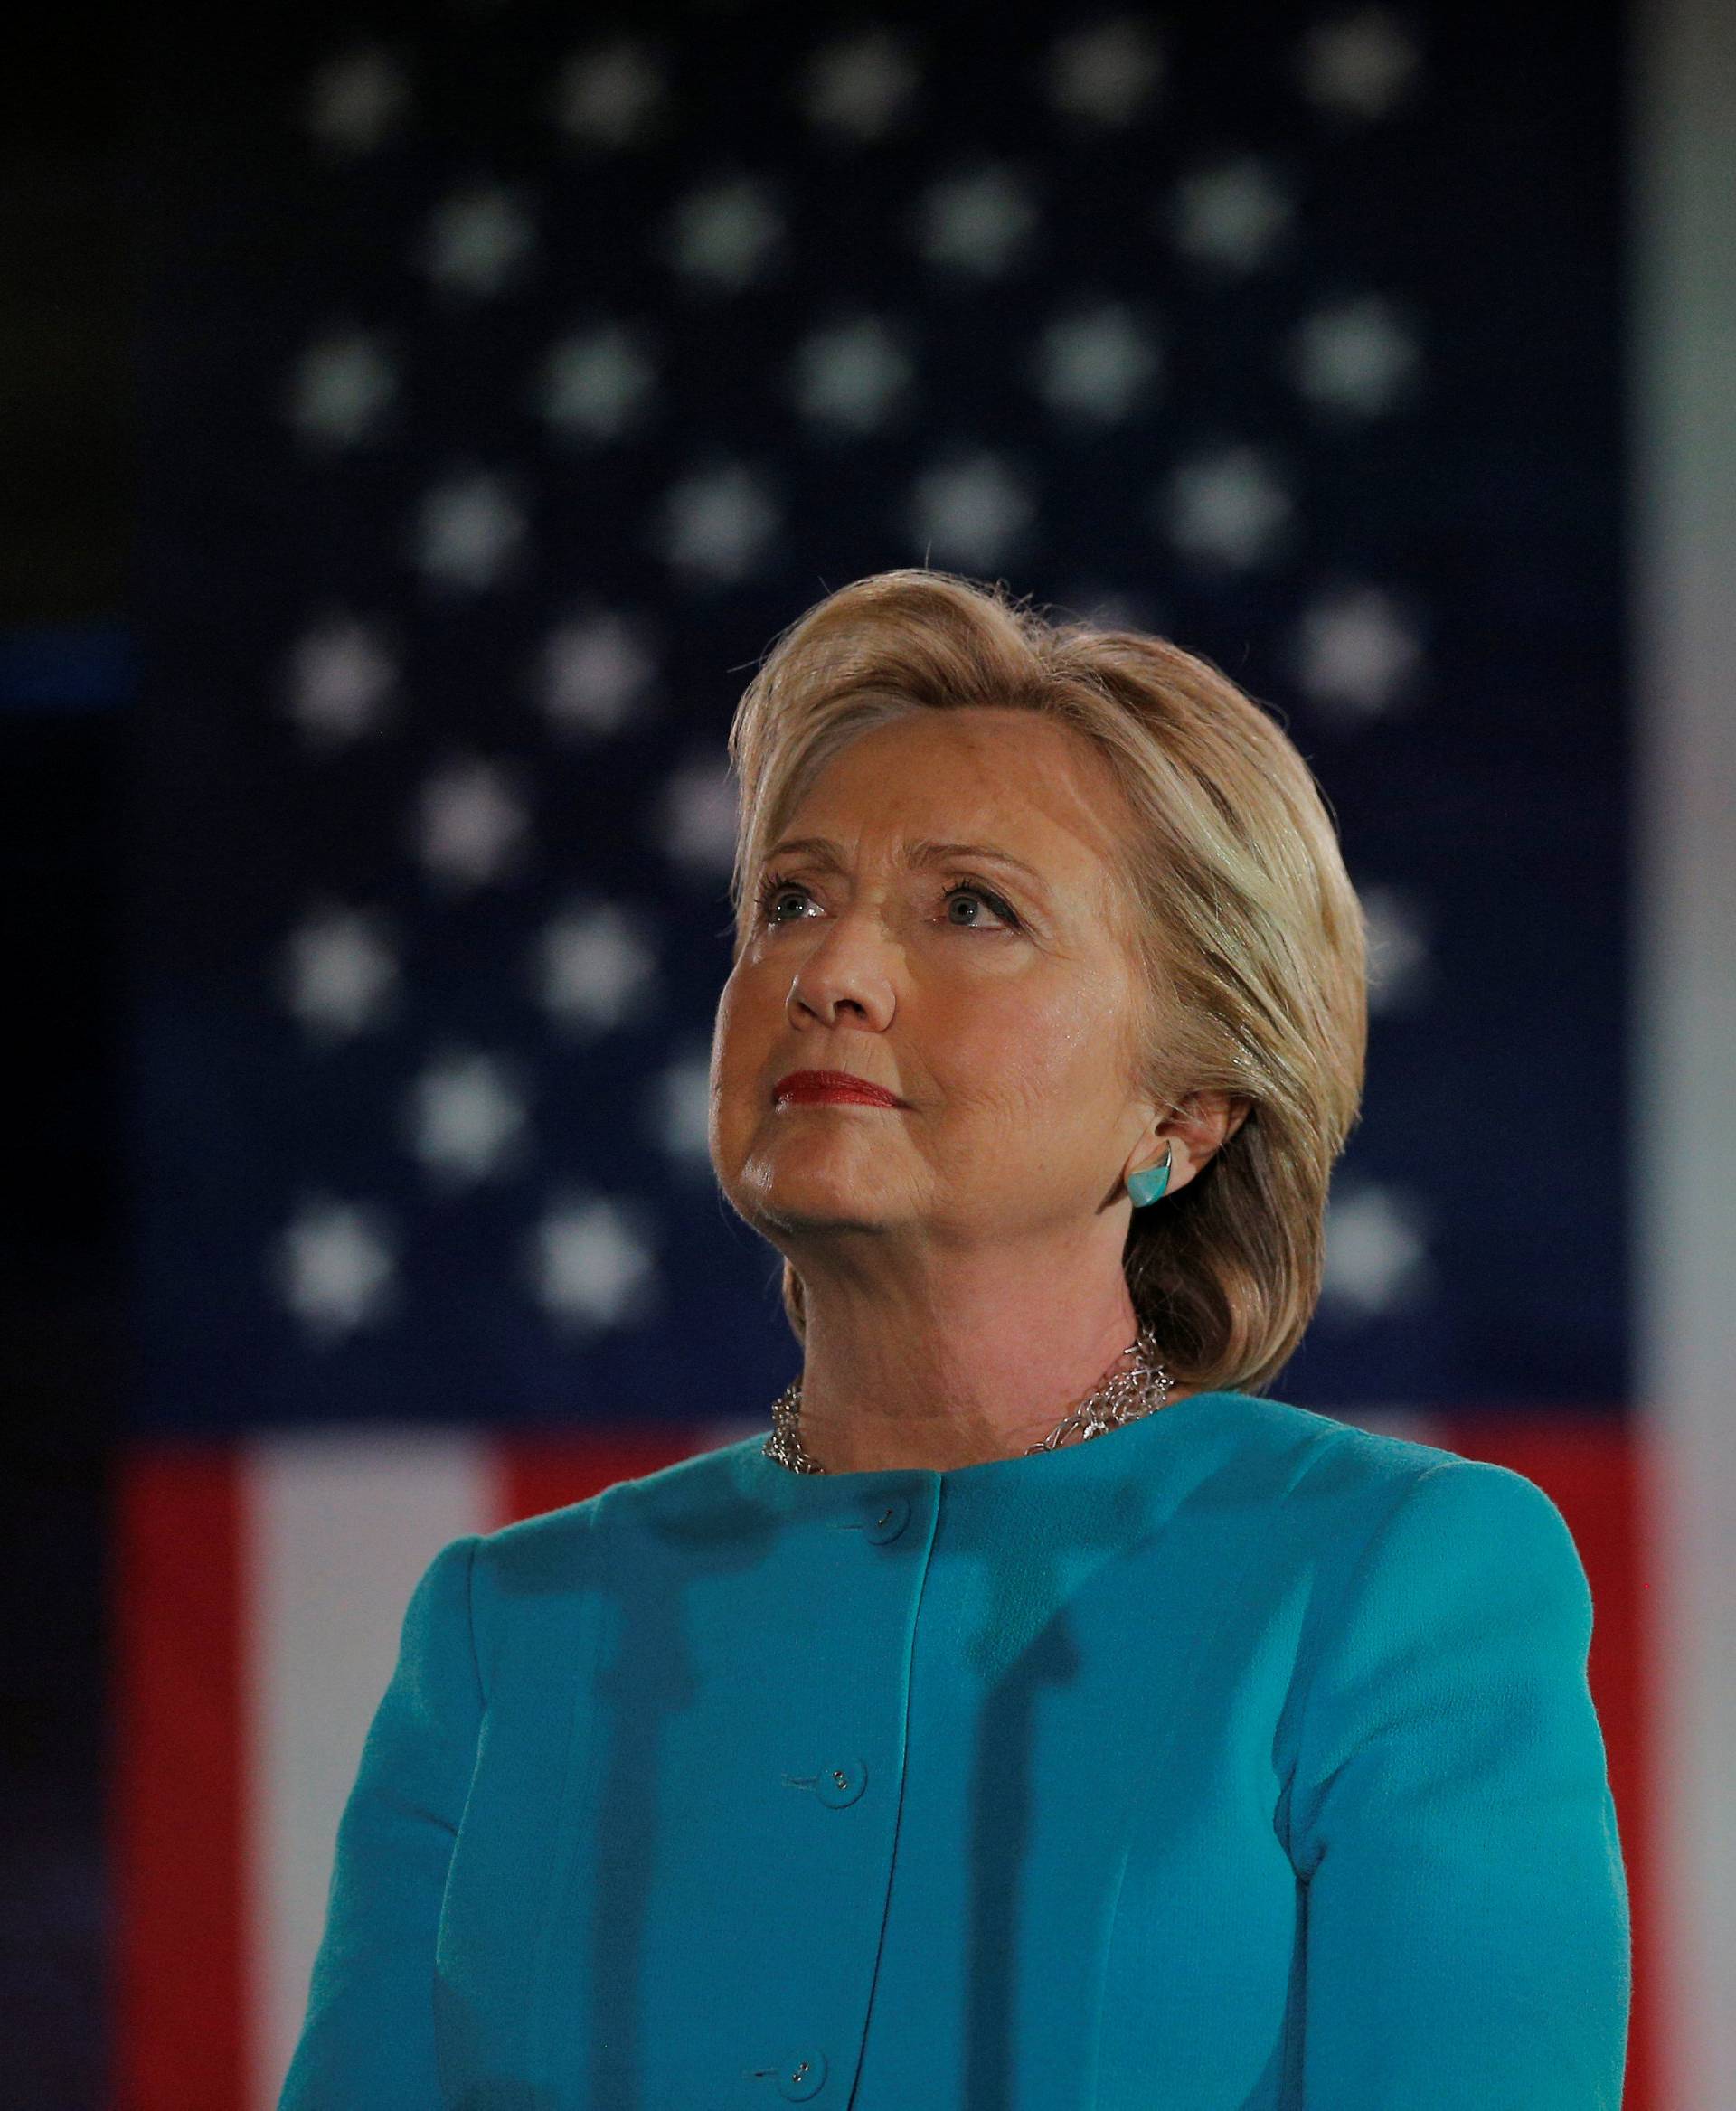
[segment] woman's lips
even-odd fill
[[[847,1101],[895,1108],[900,1103],[894,1096],[862,1079],[843,1073],[822,1071],[801,1071],[783,1079],[776,1088],[776,1098],[801,1103]]]

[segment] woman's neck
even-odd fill
[[[800,1435],[805,1450],[830,1473],[902,1468],[940,1470],[1018,1456],[1049,1435],[1078,1402],[1132,1362],[1123,1354],[1137,1337],[1137,1323],[1118,1258],[1112,1275],[1072,1281],[1051,1262],[1021,1270],[1000,1256],[989,1267],[951,1269],[944,1284],[932,1277],[903,1291],[837,1281],[803,1269],[805,1334]]]

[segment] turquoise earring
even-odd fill
[[[1127,1187],[1136,1208],[1144,1207],[1159,1200],[1166,1191],[1173,1157],[1173,1145],[1166,1144],[1165,1158],[1162,1164],[1137,1172],[1127,1177]]]

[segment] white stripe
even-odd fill
[[[312,1961],[323,1930],[336,1825],[356,1772],[366,1729],[393,1669],[407,1601],[430,1559],[455,1537],[495,1528],[493,1476],[486,1447],[465,1437],[373,1430],[366,1433],[298,1433],[250,1446],[241,1466],[250,1686],[247,1730],[251,1811],[250,2111],[273,2111],[304,2017]]]
[[[1638,81],[1635,105],[1637,509],[1636,667],[1640,688],[1640,896],[1635,972],[1638,1364],[1654,1580],[1659,1882],[1666,1956],[1655,1995],[1664,2106],[1736,2105],[1736,1451],[1731,1427],[1736,1370],[1736,12],[1728,0],[1664,0],[1631,13]]]

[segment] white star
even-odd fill
[[[1415,337],[1389,300],[1371,294],[1314,313],[1297,327],[1293,350],[1293,369],[1299,390],[1317,407],[1326,411],[1372,417],[1391,410],[1413,383],[1421,361]]]
[[[738,799],[734,782],[729,772],[727,759],[695,756],[688,758],[671,773],[661,796],[659,825],[663,850],[672,859],[703,880],[731,872],[735,852]]]
[[[1414,1007],[1425,997],[1430,978],[1429,945],[1426,917],[1418,899],[1407,890],[1389,884],[1364,884],[1358,889],[1367,927],[1370,1012],[1386,1015]]]
[[[1335,1192],[1327,1210],[1322,1305],[1350,1319],[1363,1319],[1408,1307],[1425,1299],[1435,1283],[1428,1251],[1426,1214],[1417,1201],[1372,1183]]]
[[[741,177],[717,180],[690,193],[676,204],[670,219],[669,249],[674,269],[693,282],[722,291],[736,291],[750,284],[767,271],[784,238],[784,219],[769,186],[758,179]]]
[[[646,1126],[668,1155],[681,1167],[709,1172],[710,1058],[707,1049],[693,1049],[675,1059],[657,1074],[647,1095]]]
[[[1373,586],[1350,586],[1323,594],[1307,609],[1297,628],[1294,662],[1300,685],[1316,704],[1345,720],[1370,719],[1384,714],[1403,693],[1422,662],[1419,628],[1391,594]]]
[[[449,1189],[473,1184],[524,1162],[528,1125],[524,1093],[515,1070],[484,1051],[448,1048],[424,1067],[409,1088],[404,1112],[409,1146],[432,1180]]]
[[[586,1332],[634,1324],[646,1318],[657,1304],[657,1281],[649,1221],[645,1211],[630,1199],[566,1192],[552,1205],[530,1236],[525,1253],[526,1272],[534,1295],[552,1319],[567,1327]]]
[[[590,1039],[647,1014],[659,985],[656,955],[642,920],[612,903],[576,903],[546,924],[532,950],[531,979],[538,997],[557,1025],[570,1037]]]
[[[1186,555],[1202,561],[1232,567],[1250,566],[1272,554],[1289,523],[1293,509],[1290,498],[1265,460],[1255,449],[1241,444],[1184,464],[1171,476],[1161,504],[1169,539]]]
[[[835,39],[813,54],[803,71],[797,95],[807,119],[818,127],[862,143],[878,139],[890,130],[909,106],[917,83],[917,68],[905,42],[882,29]]]
[[[1191,259],[1231,272],[1249,272],[1267,261],[1291,228],[1295,213],[1295,195],[1265,161],[1247,155],[1189,175],[1178,184],[1172,206],[1174,235],[1178,249]]]
[[[297,364],[290,389],[290,417],[304,438],[311,443],[350,447],[377,432],[397,395],[397,378],[394,367],[381,348],[379,337],[365,333],[353,332],[333,335],[307,348]]]
[[[1025,184],[1008,166],[986,165],[935,184],[925,195],[919,209],[918,245],[929,263],[986,278],[995,277],[1009,269],[1025,245],[1036,223],[1036,212]]]
[[[1163,55],[1154,38],[1137,18],[1129,16],[1065,36],[1055,44],[1050,58],[1050,97],[1055,107],[1068,118],[1109,127],[1127,126],[1148,99],[1163,75]]]
[[[530,833],[526,806],[514,780],[498,765],[474,759],[445,765],[424,783],[420,797],[415,829],[418,852],[431,878],[455,891],[489,884],[508,877],[523,862]]]
[[[307,123],[317,143],[338,155],[359,155],[378,147],[401,126],[409,100],[408,80],[400,63],[384,48],[369,45],[318,67],[308,84]]]
[[[382,1024],[396,1008],[401,974],[391,934],[378,913],[326,906],[310,913],[289,937],[282,963],[282,991],[287,1006],[311,1038],[328,1042],[344,1040]]]
[[[639,627],[616,613],[604,611],[579,617],[551,631],[542,649],[538,687],[548,719],[560,732],[596,739],[609,735],[646,716],[645,700],[655,681],[657,667]]]
[[[378,628],[346,617],[333,617],[305,633],[292,650],[288,680],[288,709],[310,744],[328,751],[380,729],[388,716],[386,706],[397,678],[396,662]]]
[[[1368,7],[1308,31],[1298,58],[1304,92],[1318,106],[1335,115],[1353,119],[1373,120],[1387,116],[1410,90],[1420,67],[1420,53],[1414,41],[1390,13],[1378,7]]]
[[[1174,619],[1172,613],[1145,592],[1105,586],[1100,580],[1088,578],[1073,580],[1054,604],[1071,617],[1104,629],[1133,629],[1161,636],[1168,636]]]
[[[618,149],[641,142],[655,130],[667,90],[663,69],[645,45],[626,39],[572,56],[560,75],[555,96],[555,118],[579,145],[599,149]]]
[[[609,324],[558,343],[548,355],[541,393],[542,414],[563,438],[603,442],[617,440],[640,422],[656,392],[656,372],[637,335],[620,324]]]
[[[994,455],[981,453],[933,468],[918,478],[910,503],[910,529],[926,553],[938,553],[942,563],[992,570],[1010,551],[1035,516],[1035,507],[1024,484]]]
[[[386,1315],[394,1305],[393,1280],[397,1265],[384,1213],[368,1204],[346,1204],[326,1195],[309,1195],[302,1201],[269,1257],[269,1271],[286,1306],[315,1339],[325,1345]]]
[[[912,381],[913,363],[896,335],[878,318],[865,317],[812,333],[796,353],[793,393],[798,412],[810,422],[859,434],[881,428]]]
[[[1156,374],[1159,362],[1151,334],[1121,303],[1111,303],[1053,321],[1043,331],[1036,351],[1037,386],[1048,403],[1058,412],[1096,423],[1112,423],[1127,416]]]
[[[430,215],[425,244],[426,267],[431,279],[447,293],[484,297],[497,295],[523,273],[535,245],[533,227],[517,193],[503,186],[480,184],[446,198]]]
[[[666,492],[661,509],[659,542],[665,561],[700,583],[730,583],[743,580],[758,570],[781,520],[778,507],[760,480],[740,464],[727,464],[688,475]]]
[[[456,474],[429,491],[419,512],[415,555],[421,568],[431,579],[448,589],[478,591],[495,583],[517,558],[526,535],[525,515],[504,479],[484,472]]]

